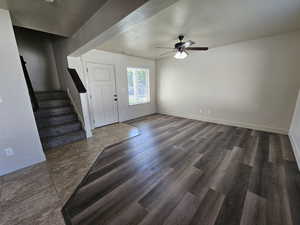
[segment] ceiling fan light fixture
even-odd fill
[[[177,51],[175,55],[174,54],[174,58],[179,59],[183,59],[187,57],[187,53],[184,51]]]

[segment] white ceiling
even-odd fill
[[[48,3],[44,0],[7,0],[7,7],[10,11],[12,16],[13,24],[17,26],[23,27],[64,36],[70,36],[94,14],[107,0],[56,0],[52,3]],[[5,0],[0,0],[0,7],[3,5]]]
[[[151,18],[136,25],[126,32],[114,37],[97,48],[97,49],[108,51],[149,58],[159,58],[159,55],[166,51],[165,49],[159,49],[154,47],[160,46],[173,47],[177,36],[182,33],[186,35],[186,39],[191,39],[198,43],[194,46],[204,46],[215,47],[246,40],[254,39],[281,33],[294,31],[300,29],[300,0],[269,0],[265,1],[259,0],[181,0],[168,8],[163,10]]]

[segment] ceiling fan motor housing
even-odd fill
[[[181,43],[183,41],[184,37],[184,35],[179,35],[178,38],[180,41]]]
[[[183,46],[185,43],[184,41],[183,43],[184,35],[180,35],[178,36],[179,42],[175,44],[175,49],[180,50],[178,51],[183,51]]]

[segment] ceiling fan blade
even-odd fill
[[[154,48],[163,49],[174,49],[174,47],[161,47],[159,46]]]
[[[174,50],[170,51],[168,51],[163,53],[158,56],[160,57],[164,57],[170,55],[172,53],[177,52]]]
[[[189,47],[185,49],[188,50],[194,50],[203,51],[207,51],[208,49],[208,47]]]
[[[190,40],[186,42],[185,42],[183,46],[186,48],[190,47],[192,45],[196,43]]]

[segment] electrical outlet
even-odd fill
[[[4,149],[4,151],[7,157],[13,156],[15,154],[13,149],[11,148],[8,148]]]
[[[203,110],[201,109],[199,111],[201,115],[203,112]]]

